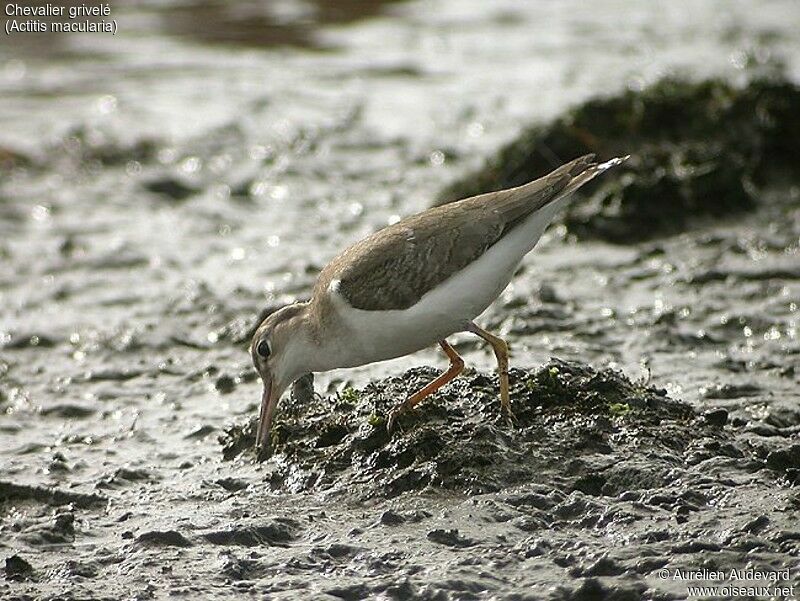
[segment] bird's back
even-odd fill
[[[569,194],[613,163],[596,164],[593,155],[586,155],[560,167],[544,177],[519,187],[487,193],[426,210],[387,227],[358,242],[333,259],[321,272],[314,293],[315,299],[322,299],[334,282],[338,293],[354,308],[373,311],[405,309],[417,303],[421,297],[480,257],[534,213],[556,200]]]

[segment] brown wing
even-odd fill
[[[368,310],[406,309],[416,304],[423,295],[478,258],[524,218],[556,198],[576,175],[585,170],[593,162],[591,154],[565,165],[545,177],[520,187],[481,195],[430,209],[405,219],[374,234],[350,247],[332,261],[320,274],[314,296],[319,299],[332,281],[339,280],[338,290],[353,308]]]
[[[412,219],[392,227],[390,231],[384,230],[353,247],[351,252],[342,257],[347,261],[338,274],[339,291],[353,307],[368,310],[404,309],[413,305],[426,293],[455,272],[478,258],[490,246],[498,240],[503,230],[504,224],[497,214],[489,213],[473,219],[465,212],[443,212],[438,216],[436,229]]]

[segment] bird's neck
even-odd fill
[[[291,339],[292,364],[301,365],[306,369],[302,373],[325,371],[329,370],[326,348],[329,337],[312,302],[303,302],[301,311],[296,318],[294,330]]]
[[[297,332],[305,337],[298,347],[305,356],[311,372],[323,372],[338,368],[350,366],[349,353],[353,342],[337,313],[325,299],[322,303],[316,298],[306,304],[302,319],[302,325]]]

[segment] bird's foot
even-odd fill
[[[510,404],[503,404],[502,407],[502,413],[509,427],[514,428],[518,427],[519,423],[512,409],[511,408]]]
[[[395,428],[397,420],[399,416],[406,412],[409,408],[408,401],[403,401],[405,402],[400,403],[393,408],[389,414],[386,427],[387,433],[391,436]]]
[[[256,447],[256,461],[260,463],[265,461],[269,459],[272,455],[272,450],[273,452],[271,441],[261,446]]]

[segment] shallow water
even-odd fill
[[[703,434],[691,449],[676,451],[674,477],[599,496],[557,480],[480,495],[433,486],[392,500],[333,497],[326,490],[273,488],[270,474],[292,472],[290,457],[256,465],[248,455],[224,463],[217,438],[225,427],[253,417],[260,392],[242,345],[260,309],[308,294],[316,271],[342,246],[391,221],[427,206],[448,183],[469,172],[530,122],[547,119],[591,95],[643,86],[671,72],[744,78],[744,64],[784,60],[789,78],[800,80],[800,11],[794,2],[592,3],[454,2],[442,2],[210,4],[153,3],[114,7],[119,36],[0,37],[0,454],[1,482],[63,491],[65,498],[10,487],[0,508],[3,556],[19,555],[34,568],[32,580],[0,583],[4,595],[85,598],[162,596],[171,592],[214,597],[247,590],[291,599],[299,594],[438,598],[588,596],[596,580],[625,598],[686,593],[683,583],[659,582],[650,575],[664,565],[783,565],[798,553],[793,459],[772,455],[777,470],[760,469],[767,456],[798,443],[797,325],[799,220],[797,187],[778,190],[744,218],[694,224],[686,233],[634,246],[576,241],[554,227],[483,322],[508,336],[514,366],[533,368],[552,356],[621,367],[633,378],[642,376],[698,409],[726,408],[732,429],[719,441]],[[398,374],[414,364],[443,365],[431,350],[398,361],[317,377],[318,392]],[[468,338],[457,338],[469,364],[488,370],[492,355]]]

